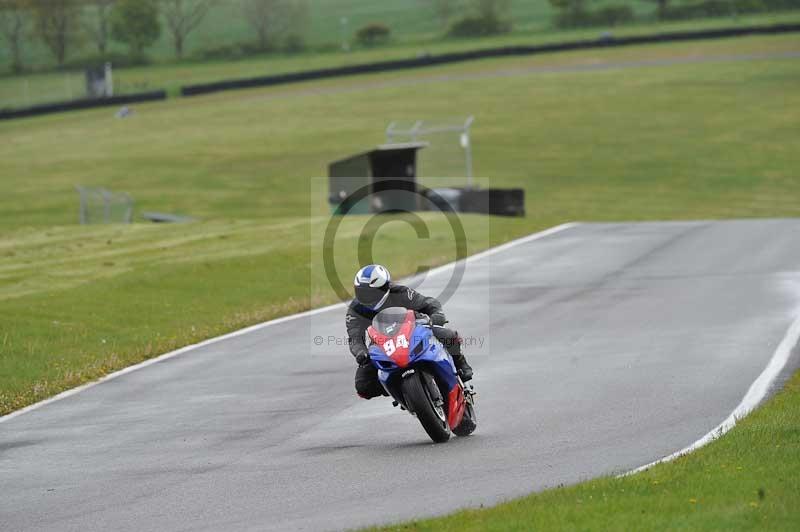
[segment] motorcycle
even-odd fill
[[[368,332],[371,343],[369,350],[370,361],[377,368],[379,381],[393,399],[393,404],[417,417],[426,432],[435,443],[448,442],[452,432],[458,436],[469,436],[477,427],[474,405],[474,391],[472,386],[466,387],[458,375],[452,359],[442,344],[435,337],[428,317],[400,307],[391,307],[381,311],[374,318]]]

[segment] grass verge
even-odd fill
[[[800,371],[770,401],[743,420],[724,436],[695,452],[669,463],[661,464],[639,474],[622,478],[603,478],[542,492],[485,509],[465,510],[446,517],[424,520],[371,530],[450,531],[564,530],[796,530],[800,519],[799,499],[800,489]]]

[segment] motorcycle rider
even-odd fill
[[[366,399],[386,394],[378,379],[377,370],[370,362],[365,336],[374,316],[384,308],[395,307],[403,307],[430,316],[433,334],[440,341],[451,356],[462,380],[466,382],[472,378],[473,372],[462,352],[461,340],[457,332],[444,326],[447,320],[442,310],[442,305],[437,299],[424,296],[408,287],[391,282],[390,274],[384,266],[374,264],[360,268],[354,279],[355,297],[349,306],[346,315],[346,325],[350,350],[358,364],[355,376],[355,387],[359,396]]]

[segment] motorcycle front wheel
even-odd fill
[[[445,411],[445,404],[442,398],[435,380],[425,372],[418,371],[402,381],[402,389],[406,402],[410,409],[417,417],[426,432],[435,443],[442,443],[448,441],[451,434],[447,421],[447,415]]]

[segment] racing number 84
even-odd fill
[[[389,339],[383,344],[383,348],[387,356],[391,356],[395,352],[397,348],[408,348],[409,344],[407,339],[404,334],[396,336],[396,344],[393,339]]]

